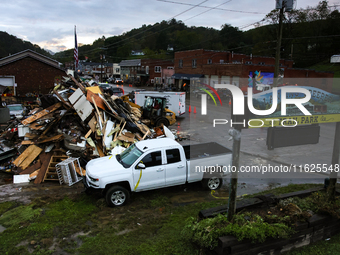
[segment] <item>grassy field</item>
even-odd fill
[[[66,197],[60,200],[54,200],[49,197],[40,198],[27,205],[21,205],[14,202],[7,202],[0,204],[0,225],[7,228],[0,236],[0,254],[130,254],[186,254],[190,255],[201,254],[199,248],[186,241],[181,234],[185,222],[188,217],[197,217],[200,210],[227,203],[226,200],[176,205],[169,200],[166,192],[157,193],[147,193],[125,207],[117,208],[108,208],[102,198],[80,194],[70,197]],[[327,241],[321,241],[308,247],[304,247],[288,254],[340,254],[340,234]],[[278,194],[307,189],[319,185],[291,185],[264,192]]]

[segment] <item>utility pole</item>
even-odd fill
[[[230,134],[233,138],[233,143],[232,164],[232,174],[230,184],[229,193],[228,208],[227,217],[228,221],[231,221],[236,212],[236,208],[237,186],[238,181],[239,161],[240,150],[241,138],[241,130],[242,129],[237,126],[237,128],[231,129],[229,132],[229,136]]]
[[[278,83],[277,85],[278,80],[279,70],[280,55],[281,47],[282,33],[283,27],[283,18],[285,5],[285,1],[282,1],[282,5],[280,9],[279,20],[279,26],[277,40],[277,44],[275,60],[274,80],[273,87],[277,87]]]
[[[101,84],[103,81],[102,77],[103,71],[103,60],[105,57],[105,55],[100,55],[101,63],[101,79],[100,77]]]
[[[103,54],[100,55],[101,63],[101,74],[100,81],[103,82],[102,76],[103,72],[103,62],[105,58],[105,55]],[[108,49],[104,47],[102,47],[98,49],[102,50],[106,50]]]

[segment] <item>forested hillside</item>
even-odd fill
[[[33,50],[41,54],[51,57],[51,55],[46,51],[42,49],[37,45],[23,40],[16,37],[7,33],[7,32],[0,31],[0,58],[2,58],[8,56],[8,55],[17,53],[24,50],[29,49]]]
[[[204,27],[188,27],[182,21],[173,19],[150,25],[143,25],[121,35],[105,38],[104,36],[94,41],[92,45],[84,45],[79,47],[79,59],[95,62],[100,62],[100,55],[105,55],[105,61],[118,63],[122,60],[134,58],[152,58],[173,59],[174,52],[202,48],[209,50],[219,50],[263,56],[274,57],[277,43],[278,11],[273,10],[260,21],[247,27],[257,27],[252,29],[242,31],[238,28],[227,24],[222,25],[220,30]],[[285,13],[281,54],[281,58],[293,59],[296,67],[309,67],[323,61],[329,61],[330,55],[340,54],[340,12],[334,7],[329,6],[327,1],[322,1],[316,6]],[[0,58],[29,48],[50,56],[47,52],[38,47],[8,34],[0,31]],[[73,49],[54,54],[53,58],[62,63],[73,61]],[[132,56],[131,51],[144,51],[144,56]]]

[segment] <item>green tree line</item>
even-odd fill
[[[100,62],[100,55],[105,55],[106,62],[117,63],[124,59],[143,58],[173,59],[175,51],[181,51],[201,48],[211,50],[229,51],[260,56],[274,57],[276,49],[279,10],[273,10],[260,21],[253,24],[255,28],[244,31],[227,23],[222,25],[220,30],[214,28],[187,26],[182,21],[174,19],[164,21],[151,25],[143,25],[117,36],[99,38],[90,45],[83,45],[79,47],[79,59],[95,62]],[[340,53],[340,13],[335,7],[329,6],[328,1],[321,1],[316,6],[286,12],[284,16],[283,35],[281,51],[281,58],[294,60],[295,67],[308,67],[325,60],[329,60],[330,56]],[[49,54],[36,46],[0,31],[0,58],[28,48],[34,49],[43,54]],[[61,63],[73,61],[73,49],[56,53],[53,57]],[[145,56],[135,56],[131,55],[132,50],[142,50]]]

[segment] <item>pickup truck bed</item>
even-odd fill
[[[233,151],[215,142],[211,142],[209,143],[199,144],[193,145],[189,145],[183,146],[185,154],[187,160],[192,160],[205,157],[216,156],[222,154],[228,154],[232,152]]]

